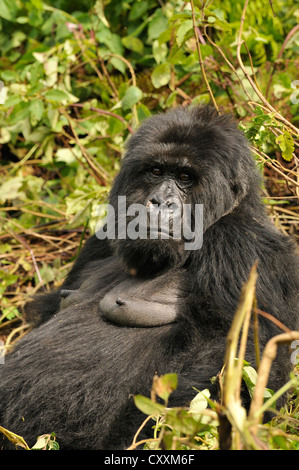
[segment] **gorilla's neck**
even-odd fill
[[[189,252],[184,249],[183,244],[180,244],[171,240],[115,240],[113,243],[113,248],[115,253],[120,259],[126,270],[132,275],[139,277],[152,277],[155,275],[164,273],[168,270],[182,267],[185,263],[189,256]]]

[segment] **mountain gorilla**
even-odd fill
[[[39,297],[29,305],[27,314],[37,326],[18,342],[1,367],[0,396],[0,425],[20,434],[31,446],[39,434],[55,432],[62,449],[115,449],[127,447],[145,416],[134,407],[133,394],[149,395],[154,374],[178,373],[178,389],[171,395],[170,406],[186,406],[199,389],[209,388],[213,397],[217,399],[217,385],[210,380],[222,369],[227,334],[238,303],[242,285],[247,279],[252,265],[258,260],[257,302],[259,308],[272,314],[290,329],[295,329],[298,323],[297,296],[298,289],[297,270],[298,266],[292,241],[277,231],[270,223],[260,202],[259,189],[260,181],[245,138],[229,116],[220,115],[208,107],[186,109],[181,108],[149,118],[131,138],[110,196],[111,215],[115,215],[115,225],[110,225],[109,210],[105,227],[88,240],[61,289]],[[272,369],[269,387],[275,390],[285,382],[292,366],[287,348],[280,350]],[[178,221],[176,214],[189,205],[189,231],[196,237],[203,228],[203,242],[193,249],[188,235],[175,236]],[[280,332],[273,322],[261,317],[259,323],[260,344],[262,348],[273,335]],[[136,221],[130,208],[134,203],[146,208],[146,215]],[[246,360],[256,365],[251,336],[247,347]],[[198,223],[195,208],[203,204],[203,224]],[[165,215],[169,222],[169,233],[164,233],[161,221]],[[150,224],[151,217],[159,212],[158,224]],[[135,236],[128,236],[130,223],[135,225]],[[126,197],[124,209],[128,218],[119,207],[124,199],[118,196]],[[150,425],[141,437],[151,435]],[[138,238],[138,231],[147,236]],[[10,445],[5,438],[4,447]]]

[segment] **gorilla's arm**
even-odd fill
[[[29,324],[33,326],[37,326],[45,322],[51,318],[51,316],[58,312],[60,308],[61,298],[61,291],[71,289],[71,290],[78,289],[82,281],[82,272],[84,272],[84,268],[90,264],[93,261],[106,258],[111,256],[112,252],[107,239],[100,240],[93,234],[85,243],[79,255],[61,287],[56,290],[51,292],[38,294],[34,299],[25,306],[25,317]]]
[[[104,259],[112,255],[112,250],[109,244],[108,239],[100,240],[94,233],[85,243],[70,272],[69,273],[61,288],[68,289],[70,288],[75,289],[79,287],[81,282],[79,274],[90,262],[101,259]]]

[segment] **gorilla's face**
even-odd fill
[[[190,193],[196,182],[196,177],[187,159],[177,159],[169,154],[160,155],[145,157],[135,165],[130,157],[126,157],[121,172],[111,193],[110,202],[119,216],[116,221],[117,233],[120,225],[120,217],[126,212],[126,237],[117,239],[113,242],[117,252],[121,257],[133,275],[151,274],[172,267],[178,267],[183,265],[189,256],[189,251],[185,249],[184,220],[188,223],[184,208],[190,199]],[[119,195],[125,195],[125,205],[121,209]],[[123,176],[127,178],[129,174],[130,185],[125,186]]]
[[[111,244],[133,275],[152,274],[165,269],[183,266],[191,255],[194,248],[188,248],[187,241],[201,238],[201,234],[221,218],[235,209],[246,194],[249,184],[246,174],[242,175],[242,159],[246,159],[246,168],[251,159],[243,137],[236,129],[234,124],[226,119],[221,126],[221,117],[217,118],[214,111],[204,112],[197,108],[193,112],[180,109],[170,114],[160,115],[148,119],[130,139],[120,172],[116,179],[110,195],[110,204],[114,207],[116,216],[116,234],[123,223],[127,230],[125,235],[118,236]],[[136,214],[141,206],[145,209],[136,219]],[[200,217],[199,207],[203,208],[203,221]],[[201,243],[195,244],[196,249],[200,249]]]

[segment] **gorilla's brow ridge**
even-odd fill
[[[178,164],[182,164],[182,159],[184,159],[186,163],[183,164],[187,166],[191,166],[194,158],[198,157],[198,149],[191,145],[187,143],[178,145],[178,142],[158,142],[156,143],[151,143],[145,149],[143,146],[143,158],[148,160],[152,160],[157,159],[161,161],[165,161],[169,162],[170,160],[175,161],[176,158]]]
[[[172,156],[163,154],[159,155],[151,156],[146,157],[144,164],[144,169],[147,170],[152,168],[156,166],[160,168],[177,174],[179,172],[187,172],[197,177],[198,173],[197,169],[194,165],[190,160],[190,159],[183,154],[181,155]]]

